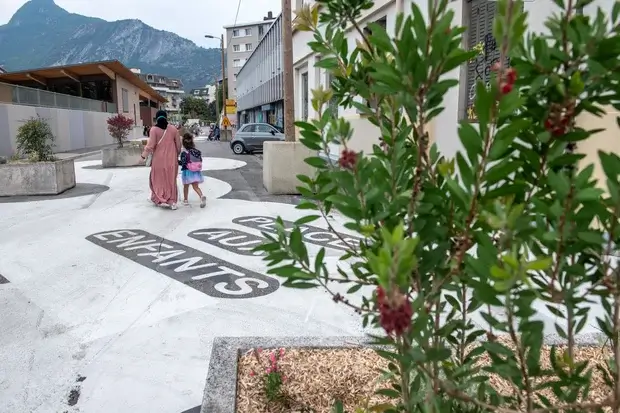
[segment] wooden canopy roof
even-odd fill
[[[46,86],[48,80],[53,79],[68,78],[80,83],[82,77],[92,75],[99,75],[103,74],[114,80],[117,74],[139,89],[140,95],[148,99],[159,102],[166,102],[167,100],[129,69],[117,60],[105,61],[51,67],[4,73],[0,73],[0,82],[14,83],[34,81]]]

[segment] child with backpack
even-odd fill
[[[199,184],[204,182],[204,178],[202,174],[202,158],[200,150],[196,149],[194,142],[194,136],[189,133],[184,133],[182,140],[183,149],[181,153],[179,163],[181,167],[181,174],[183,186],[183,193],[184,197],[183,202],[184,205],[189,205],[188,198],[189,186],[191,185],[200,198],[200,207],[203,208],[206,206],[206,198],[200,188]]]

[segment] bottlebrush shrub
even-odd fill
[[[108,130],[110,134],[116,141],[118,143],[118,147],[122,148],[124,142],[128,137],[134,125],[134,121],[130,118],[123,115],[121,113],[107,119]]]
[[[349,220],[345,227],[364,236],[360,246],[342,238],[349,248],[338,271],[327,271],[324,248],[310,261],[299,227],[286,232],[279,220],[278,231],[263,247],[272,273],[285,278],[285,286],[302,288],[323,287],[338,301],[360,313],[364,323],[384,328],[376,343],[391,346],[391,351],[380,353],[391,361],[392,388],[383,391],[394,399],[390,412],[447,412],[457,402],[488,412],[581,412],[620,408],[619,356],[620,352],[620,272],[614,271],[607,257],[620,241],[620,156],[599,150],[603,179],[597,183],[593,176],[594,166],[581,164],[584,156],[573,152],[575,145],[588,145],[599,130],[584,130],[575,120],[582,114],[602,115],[604,107],[620,109],[620,72],[619,3],[590,17],[577,11],[591,0],[555,0],[556,11],[546,21],[547,34],[527,33],[527,15],[520,0],[498,0],[494,31],[503,63],[510,56],[511,67],[497,66],[488,87],[479,82],[474,103],[479,123],[475,126],[463,120],[457,127],[463,150],[447,160],[429,140],[429,123],[442,112],[444,95],[459,83],[448,75],[470,60],[478,52],[462,50],[464,27],[456,27],[447,0],[429,0],[426,14],[412,2],[411,12],[397,18],[393,37],[377,24],[369,24],[371,35],[361,29],[360,15],[374,6],[371,0],[317,0],[321,8],[300,10],[297,29],[313,32],[312,50],[323,58],[315,64],[332,74],[331,88],[314,90],[312,104],[318,113],[317,119],[298,123],[305,147],[329,152],[329,143],[339,143],[344,150],[338,163],[315,156],[305,161],[317,169],[316,176],[301,176],[300,192],[307,199],[297,207],[318,212],[297,221],[297,226],[326,216],[334,209]],[[588,323],[597,326],[608,338],[614,355],[601,370],[609,396],[598,400],[589,400],[593,364],[575,361],[576,337]],[[377,126],[385,148],[375,146],[371,156],[356,153],[347,145],[353,132],[350,123],[326,108],[332,98],[345,107],[355,107]],[[548,309],[557,319],[553,327],[566,343],[565,350],[553,349],[548,360],[541,360],[544,326],[536,309]],[[491,384],[491,375],[511,384],[512,390],[499,393]],[[335,293],[333,283],[349,285],[348,294]],[[359,40],[354,46],[347,39],[349,26]],[[590,315],[590,308],[601,303],[602,313]]]

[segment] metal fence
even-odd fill
[[[58,108],[100,112],[117,113],[117,105],[113,103],[84,98],[20,86],[14,85],[6,85],[12,89],[12,103],[22,105]]]

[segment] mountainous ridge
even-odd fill
[[[59,6],[52,0],[29,0],[12,17],[7,24],[0,26],[0,64],[8,71],[86,62],[117,59],[130,68],[139,68],[144,73],[153,73],[181,79],[187,91],[194,87],[200,87],[213,82],[220,70],[221,58],[220,49],[206,49],[173,33],[154,28],[137,19],[127,19],[110,22],[99,18],[85,16],[69,12]]]

